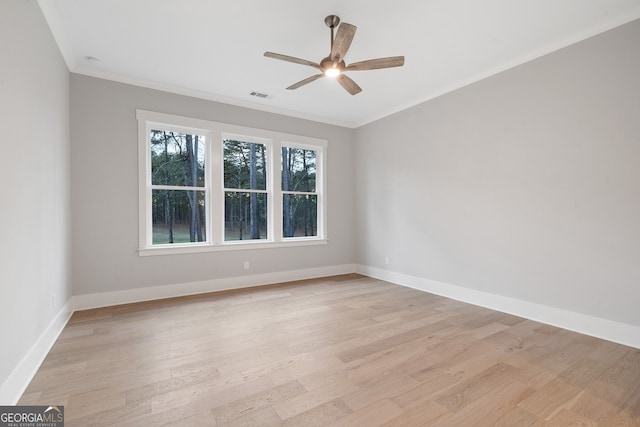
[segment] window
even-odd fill
[[[225,218],[224,216],[225,227],[224,240],[229,241],[251,239],[267,239],[268,232],[267,228],[268,208],[267,199],[268,195],[266,175],[267,167],[266,157],[267,143],[251,142],[225,138],[223,142]]]
[[[194,242],[206,242],[207,218],[206,202],[208,190],[206,184],[206,165],[205,158],[207,139],[204,135],[179,132],[164,126],[155,126],[149,130],[151,164],[150,168],[152,245]]]
[[[317,152],[311,149],[282,146],[281,177],[282,189],[283,237],[287,238],[294,237],[308,237],[317,235],[317,218],[318,196],[316,189],[316,166]]]
[[[141,255],[165,254],[288,246],[326,243],[326,207],[324,189],[324,163],[327,143],[323,140],[139,110],[137,114],[139,133],[139,229],[139,251]]]

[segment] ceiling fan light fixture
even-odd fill
[[[338,68],[329,68],[324,71],[325,76],[330,77],[336,77],[341,74],[341,70]]]

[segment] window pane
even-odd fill
[[[264,193],[242,192],[225,192],[225,241],[260,239],[267,239],[267,195]]]
[[[316,151],[294,148],[282,147],[282,191],[289,191],[316,192]]]
[[[205,154],[205,137],[201,135],[195,135],[157,130],[150,130],[151,154],[152,184],[157,185],[188,186],[204,187]]]
[[[206,242],[206,232],[205,191],[177,190],[152,190],[152,226],[153,236],[152,241],[153,245],[160,244],[186,243],[193,242]]]
[[[266,190],[266,181],[265,177],[266,169],[266,146],[261,144],[230,140],[223,140],[224,152],[224,188]]]
[[[317,236],[317,195],[303,195],[283,194],[283,237],[294,237]]]

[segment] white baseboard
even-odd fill
[[[72,306],[69,300],[61,309],[49,325],[32,346],[0,388],[0,405],[16,405],[22,395],[26,389],[55,342],[66,325],[73,312]]]
[[[360,274],[408,287],[495,310],[599,338],[640,349],[640,327],[632,325],[553,307],[471,289],[432,280],[362,265],[356,265],[355,271]]]
[[[71,298],[74,310],[82,310],[130,303],[191,295],[219,291],[228,290],[308,279],[353,273],[356,265],[350,264],[277,272],[200,281],[119,291],[80,295],[76,295]]]

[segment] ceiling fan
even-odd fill
[[[329,55],[318,63],[286,55],[265,51],[264,56],[289,62],[310,66],[320,70],[320,74],[313,75],[290,86],[285,89],[293,90],[305,85],[325,76],[335,77],[339,84],[352,95],[357,94],[363,90],[350,78],[343,72],[379,69],[404,66],[404,56],[397,56],[373,59],[358,62],[347,65],[344,58],[354,38],[357,27],[346,22],[340,23],[340,18],[335,15],[328,15],[323,22],[331,29],[331,51]],[[334,30],[337,26],[337,32],[334,39]]]

